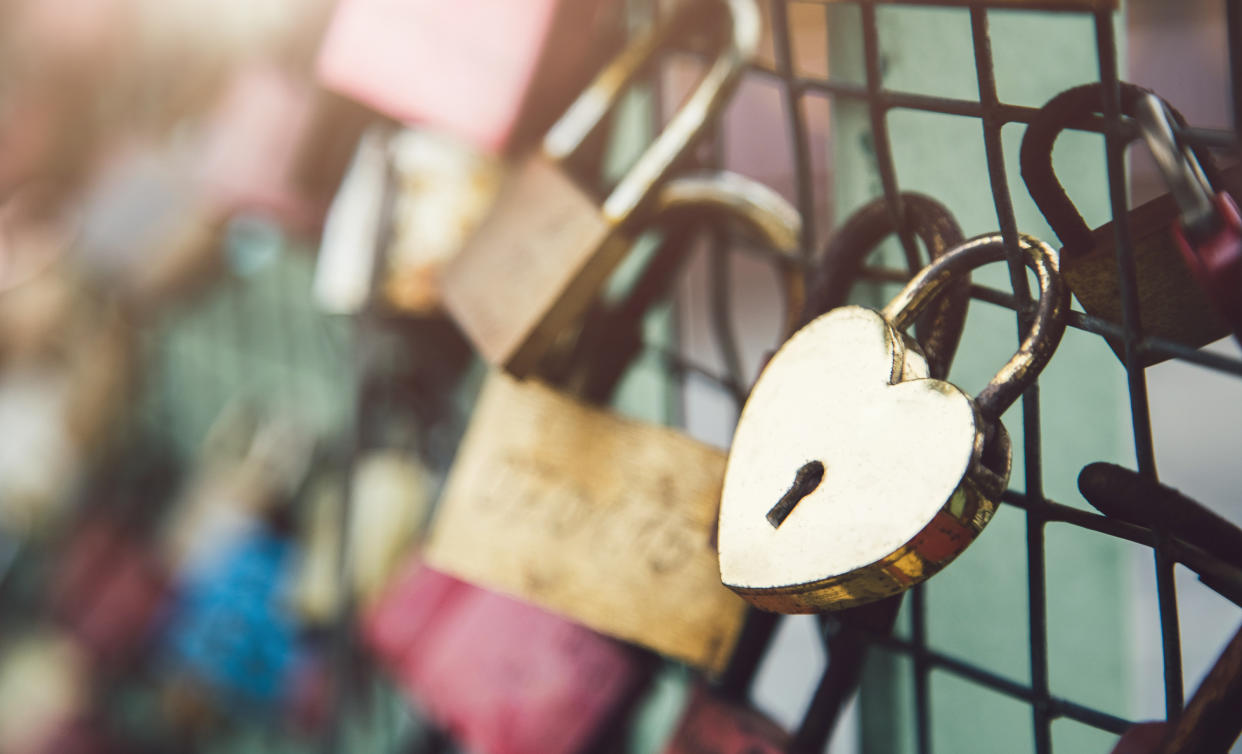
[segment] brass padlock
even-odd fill
[[[1114,227],[1111,222],[1091,231],[1052,172],[1052,147],[1059,133],[1077,120],[1103,112],[1104,89],[1097,83],[1072,88],[1051,99],[1033,118],[1024,135],[1020,152],[1021,172],[1031,196],[1063,244],[1060,263],[1065,280],[1087,314],[1101,318],[1120,326],[1123,320]],[[1198,348],[1228,335],[1230,331],[1183,262],[1174,233],[1180,212],[1175,197],[1168,193],[1131,210],[1126,218],[1130,228],[1141,326],[1143,333]],[[1233,169],[1220,173],[1206,153],[1198,155],[1209,181],[1219,189],[1237,193],[1242,190],[1242,171]],[[1149,91],[1125,82],[1121,86],[1121,113],[1134,118]],[[1144,351],[1139,362],[1145,367],[1163,361],[1166,357]],[[1124,344],[1117,338],[1105,337],[1119,358],[1124,358]],[[1179,126],[1185,126],[1185,119],[1170,106],[1169,113]]]
[[[1040,301],[1031,326],[1018,351],[978,396],[972,399],[949,382],[905,374],[911,349],[901,334],[945,286],[970,269],[1006,258],[1000,235],[992,233],[962,243],[920,272],[881,312],[855,306],[840,307],[812,321],[787,341],[765,368],[746,403],[731,446],[720,511],[719,538],[721,581],[761,609],[791,613],[837,610],[895,595],[930,577],[956,557],[990,521],[1009,477],[1011,450],[1000,415],[1032,383],[1051,356],[1064,332],[1068,295],[1059,273],[1056,253],[1037,239],[1020,236],[1020,249],[1039,280]]]
[[[484,388],[446,484],[425,551],[428,564],[483,586],[507,593],[566,616],[600,632],[644,646],[712,673],[719,673],[729,659],[746,615],[745,603],[720,585],[713,539],[726,454],[667,427],[632,420],[586,404],[533,379],[519,381],[496,369]],[[663,217],[692,197],[700,212],[713,214],[712,220],[737,219],[759,236],[763,245],[794,258],[799,238],[798,213],[770,189],[738,176],[672,180],[660,194],[652,216]],[[776,205],[782,211],[771,215],[763,207]]]
[[[528,157],[504,180],[490,215],[446,268],[442,279],[444,306],[487,361],[520,377],[527,376],[556,338],[586,308],[634,240],[632,235],[643,223],[642,214],[678,162],[695,143],[727,101],[745,65],[757,48],[761,24],[754,0],[695,0],[681,4],[652,30],[639,38],[610,63],[549,131],[539,152]],[[721,9],[725,36],[717,56],[697,88],[659,136],[601,204],[564,168],[628,85],[673,36],[684,34]]]

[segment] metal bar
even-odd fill
[[[801,92],[796,86],[784,86],[784,103],[790,119],[790,137],[792,142],[797,191],[798,208],[802,218],[802,250],[804,257],[809,259],[817,236],[817,227],[811,161],[805,117],[801,105]],[[779,75],[788,83],[794,79],[789,21],[785,2],[775,2],[770,4],[772,16],[772,31],[774,54]]]
[[[1018,338],[1028,331],[1031,299],[1025,268],[1018,246],[1018,233],[1005,167],[1001,132],[1002,124],[995,115],[999,107],[986,9],[972,7],[970,11],[975,63],[982,114],[982,128],[990,182],[1000,228],[1005,241],[1011,285],[1016,301],[1022,304],[1018,310]],[[1048,754],[1052,750],[1046,607],[1046,588],[1044,522],[1037,505],[1027,509],[1026,531],[1027,540],[1029,644],[1029,659],[1032,682],[1032,715],[1035,750],[1038,754]],[[1029,497],[1042,501],[1042,464],[1039,397],[1037,381],[1024,393],[1022,401],[1025,475]]]
[[[934,668],[974,682],[978,685],[1028,703],[1034,703],[1035,695],[1030,687],[1006,677],[944,653],[929,649],[925,651],[928,663]],[[1120,734],[1133,725],[1131,721],[1060,698],[1053,697],[1048,700],[1049,717],[1062,717],[1104,730]],[[871,639],[874,644],[889,650],[909,654],[916,650],[911,641],[896,637],[871,634]]]
[[[1237,142],[1242,142],[1242,0],[1225,0],[1227,41],[1230,59],[1230,72],[1234,134]]]
[[[879,38],[875,7],[868,2],[861,6],[864,47],[866,80],[873,147],[880,179],[893,227],[899,229],[898,234],[911,275],[922,267],[913,235],[902,219],[904,215],[886,123],[886,109],[878,96],[882,88],[882,74],[880,61]]]
[[[912,589],[909,602],[911,611],[911,638],[914,649],[913,655],[914,675],[914,693],[916,728],[916,750],[921,754],[930,754],[932,749],[930,698],[930,666],[927,655],[926,616],[926,590],[921,583]]]
[[[1121,294],[1124,355],[1130,398],[1135,449],[1139,471],[1155,481],[1157,476],[1145,374],[1139,359],[1139,344],[1142,339],[1142,326],[1138,309],[1136,274],[1128,225],[1124,220],[1128,213],[1125,166],[1125,142],[1113,131],[1106,134],[1106,156]],[[1184,697],[1177,604],[1172,562],[1163,550],[1159,535],[1155,547],[1157,589],[1160,613],[1164,667],[1166,715],[1171,721],[1180,714]],[[1120,126],[1120,89],[1115,35],[1111,12],[1096,13],[1095,24],[1101,81],[1105,93],[1104,117]]]

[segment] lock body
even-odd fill
[[[1129,231],[1139,319],[1143,334],[1199,348],[1228,334],[1228,329],[1210,301],[1206,300],[1180,255],[1175,231],[1184,217],[1199,224],[1198,193],[1205,190],[1237,191],[1242,174],[1237,167],[1221,172],[1205,153],[1200,156],[1179,142],[1174,129],[1187,126],[1184,117],[1153,93],[1133,84],[1120,82],[1120,113],[1138,121],[1140,130],[1171,192],[1131,210],[1124,219]],[[1048,101],[1033,118],[1024,134],[1020,152],[1021,173],[1032,198],[1064,245],[1060,255],[1060,273],[1087,313],[1121,327],[1124,323],[1121,282],[1113,223],[1091,230],[1054,174],[1052,151],[1058,135],[1077,120],[1106,111],[1103,85],[1092,83],[1065,90]],[[1139,352],[1140,365],[1148,366],[1168,358],[1149,351]],[[1124,358],[1125,346],[1120,337],[1104,336],[1119,358]]]
[[[633,241],[617,231],[617,223],[603,213],[595,198],[582,189],[558,164],[540,154],[525,160],[502,184],[491,212],[463,249],[446,268],[442,282],[445,307],[486,360],[518,376],[527,376],[564,328],[582,313],[631,246]]]
[[[697,687],[678,725],[663,754],[783,754],[789,742],[789,735],[775,723],[757,711],[740,704],[718,698],[702,687]]]
[[[114,525],[100,521],[91,523],[71,540],[67,554],[58,567],[52,597],[55,612],[81,642],[106,664],[120,664],[135,657],[152,630],[171,593],[167,576],[160,567],[154,553],[143,548],[138,540],[126,534]]]
[[[588,750],[608,735],[609,726],[617,722],[648,670],[635,651],[534,606],[478,588],[433,569],[413,564],[371,614],[365,634],[405,691],[427,711],[433,721],[470,750],[501,754],[571,754]]]
[[[285,609],[283,587],[289,575],[294,552],[286,541],[265,533],[254,533],[238,538],[181,574],[181,585],[165,629],[165,659],[170,666],[215,693],[223,702],[242,705],[249,710],[274,710],[287,699],[301,653],[295,625]]]
[[[1228,335],[1230,330],[1212,299],[1203,295],[1203,289],[1179,251],[1178,206],[1171,195],[1163,195],[1133,209],[1127,217],[1131,239],[1140,319],[1144,334],[1196,347],[1201,347]],[[1111,222],[1091,232],[1093,247],[1085,252],[1062,249],[1061,268],[1064,278],[1086,313],[1120,325],[1123,321],[1120,283],[1115,252],[1115,228]],[[1242,171],[1232,169],[1224,172],[1223,180],[1242,189]],[[1114,338],[1105,338],[1119,358],[1124,358],[1124,343]],[[1163,361],[1166,356],[1144,355],[1139,362],[1145,367]]]
[[[631,420],[583,404],[534,381],[521,382],[496,371],[488,380],[450,474],[426,548],[428,563],[465,579],[539,605],[613,637],[633,642],[715,674],[723,670],[744,621],[745,603],[719,583],[713,539],[725,454],[664,427]]]
[[[990,452],[985,446],[986,429],[971,399],[949,383],[928,379],[927,362],[881,313],[859,307],[840,307],[814,320],[790,339],[766,366],[746,403],[731,448],[719,518],[721,581],[758,608],[782,613],[813,613],[856,606],[901,593],[942,569],[967,547],[991,519],[1009,472],[1010,453],[1003,426],[996,424]],[[819,462],[821,479],[805,490],[777,524],[771,514],[798,484],[800,466]]]

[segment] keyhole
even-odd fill
[[[796,473],[794,481],[790,488],[774,506],[766,513],[766,518],[774,528],[778,528],[792,512],[795,506],[804,498],[813,492],[821,482],[824,474],[824,465],[818,461],[812,461],[803,465]]]

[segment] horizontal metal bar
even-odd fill
[[[1016,699],[1033,704],[1037,702],[1036,695],[1032,688],[1019,682],[947,654],[928,648],[918,647],[908,640],[892,636],[869,634],[868,638],[874,644],[889,650],[909,654],[920,654],[929,665]],[[1107,731],[1120,734],[1131,726],[1132,721],[1061,698],[1053,696],[1048,698],[1048,712],[1051,717],[1063,717]]]

